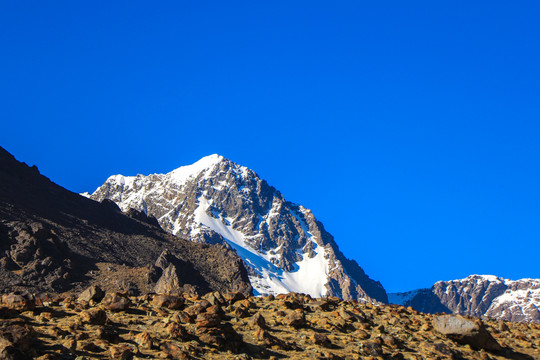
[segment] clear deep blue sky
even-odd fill
[[[135,175],[169,171],[215,152],[251,168],[282,192],[287,199],[310,208],[350,258],[355,258],[371,277],[381,281],[389,292],[430,286],[434,281],[461,278],[473,273],[493,274],[510,278],[540,277],[540,1],[475,1],[192,1],[4,1],[0,5],[0,144],[20,160],[35,165],[52,180],[74,192],[93,191],[111,174]]]

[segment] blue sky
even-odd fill
[[[336,1],[219,2],[149,1],[61,1],[39,2],[3,1],[0,5],[0,144],[22,161],[36,165],[52,180],[74,192],[93,191],[111,174],[166,172],[215,152],[254,170],[289,199],[312,209],[348,257],[356,259],[371,277],[382,282],[389,292],[430,286],[435,281],[464,277],[472,273],[493,274],[510,278],[539,277],[540,229],[540,123],[540,3],[536,1],[436,1]]]

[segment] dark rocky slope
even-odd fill
[[[18,290],[41,291],[66,291],[83,287],[92,282],[99,282],[105,289],[128,290],[135,292],[152,292],[158,283],[162,292],[177,292],[181,290],[189,290],[204,293],[211,290],[228,291],[237,290],[249,294],[252,290],[243,263],[234,252],[220,245],[198,244],[175,237],[163,231],[155,220],[138,211],[132,211],[125,216],[112,201],[96,202],[64,189],[40,174],[36,166],[30,167],[18,161],[4,149],[0,147],[0,279],[0,292]]]

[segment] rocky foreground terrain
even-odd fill
[[[293,293],[263,297],[247,297],[238,292],[226,293],[213,292],[202,296],[185,293],[176,296],[149,294],[137,297],[116,293],[103,293],[99,288],[91,287],[80,294],[24,296],[14,294],[4,295],[0,307],[0,359],[160,359],[372,359],[540,359],[540,324],[517,323],[489,320],[469,319],[454,315],[428,315],[398,305],[376,305],[332,298],[314,299],[307,295]]]

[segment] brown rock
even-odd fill
[[[171,320],[178,323],[193,323],[193,317],[192,317],[183,311],[178,311],[180,312],[176,312],[172,315]]]
[[[240,307],[236,307],[231,314],[235,317],[238,318],[244,318],[250,316],[249,310],[242,306],[238,306]]]
[[[182,360],[186,360],[190,359],[189,355],[177,345],[169,342],[166,342],[160,345],[160,349],[168,356],[174,359]]]
[[[167,326],[166,331],[170,338],[178,340],[188,340],[190,336],[189,335],[185,328],[180,325],[181,324],[175,323],[173,322]]]
[[[299,309],[296,310],[291,312],[285,317],[284,322],[287,325],[296,328],[302,327],[306,325],[306,320],[305,315],[303,310]]]
[[[470,320],[458,315],[439,315],[434,318],[432,322],[435,330],[446,336],[456,342],[462,344],[468,344],[474,349],[478,350],[481,349],[493,351],[499,351],[503,348],[500,345],[485,328],[482,322],[478,318],[476,321]]]
[[[13,293],[11,293],[6,295],[2,296],[2,302],[9,308],[21,311],[26,311],[35,309],[35,301],[29,297]]]
[[[131,305],[129,299],[117,293],[107,293],[103,299],[102,298],[101,304],[105,306],[105,308],[106,308],[113,311],[121,311],[125,310]]]
[[[253,326],[257,326],[261,328],[266,329],[267,327],[266,321],[262,314],[258,312],[251,318],[251,321],[250,321]]]
[[[167,295],[155,295],[153,299],[152,305],[155,307],[163,307],[171,309],[181,309],[184,303],[182,298],[177,296]]]
[[[184,312],[191,316],[195,317],[196,316],[199,314],[204,312],[209,306],[204,306],[207,305],[211,305],[207,302],[203,303],[202,302],[198,302],[184,309]]]
[[[201,313],[203,314],[199,314],[195,320],[197,328],[198,327],[212,327],[217,326],[221,322],[221,318],[219,315],[215,314],[205,313]]]
[[[101,301],[105,295],[103,291],[100,287],[93,285],[92,285],[82,292],[78,297],[78,301],[83,301],[90,302],[90,300],[97,302]]]
[[[134,353],[132,347],[126,344],[121,344],[114,346],[109,349],[109,358],[113,360],[129,360],[133,359]]]
[[[82,321],[88,323],[98,325],[103,325],[107,321],[107,317],[106,313],[103,309],[95,308],[91,308],[80,313],[80,317]]]
[[[319,345],[325,347],[331,347],[331,342],[326,335],[323,335],[325,334],[315,332],[315,333],[312,334],[311,339],[312,340],[314,344]]]
[[[225,313],[223,309],[222,309],[220,305],[213,305],[206,309],[206,313],[213,314],[215,314],[221,316],[225,315]]]
[[[244,294],[240,292],[228,292],[223,295],[224,299],[230,304],[234,304],[237,301],[243,300],[246,298]]]
[[[142,349],[146,349],[148,350],[152,348],[153,346],[153,339],[149,334],[148,332],[143,332],[136,335],[134,340]]]
[[[211,292],[202,297],[211,303],[213,305],[222,305],[226,303],[226,301],[222,295],[221,293],[216,291],[217,292]]]

